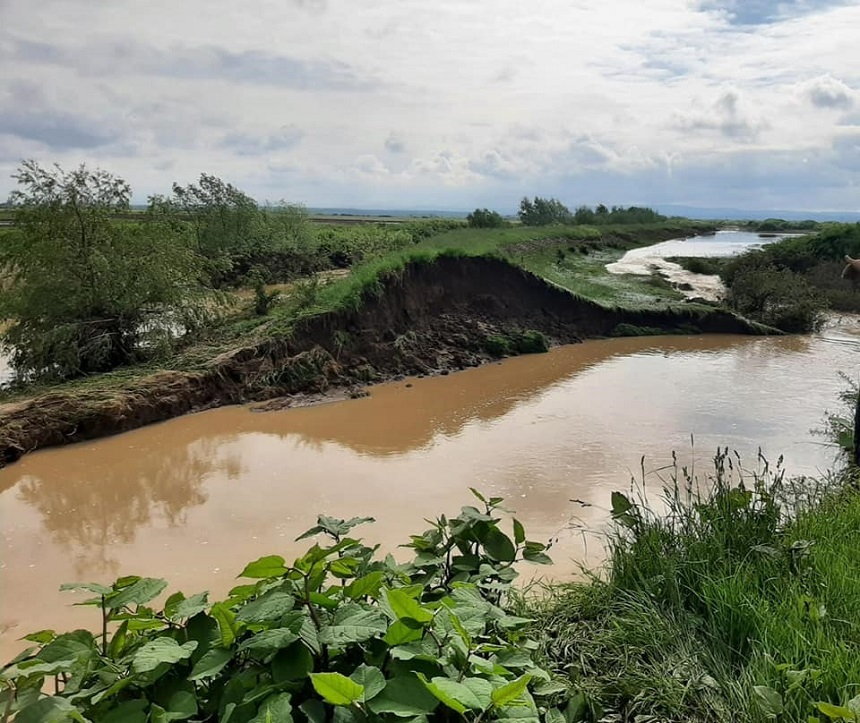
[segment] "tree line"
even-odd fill
[[[557,198],[545,198],[536,196],[532,199],[525,197],[521,200],[517,216],[521,224],[528,226],[567,225],[602,225],[617,224],[622,225],[664,222],[668,218],[650,208],[633,206],[628,207],[616,206],[608,207],[601,203],[593,208],[583,205],[572,211]],[[467,218],[468,224],[474,228],[497,228],[509,224],[499,213],[485,208],[477,208]]]

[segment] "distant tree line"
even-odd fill
[[[572,213],[562,202],[555,198],[547,199],[535,196],[533,200],[522,198],[518,215],[522,224],[532,226],[539,226],[555,224],[575,225],[639,224],[663,222],[667,218],[650,208],[633,206],[629,207],[613,206],[609,208],[601,203],[593,209],[584,205],[579,207]]]

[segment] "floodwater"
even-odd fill
[[[735,447],[752,466],[758,446],[772,461],[783,453],[790,473],[814,474],[830,465],[834,452],[808,433],[833,408],[843,384],[836,372],[857,369],[860,329],[857,318],[845,317],[815,336],[774,338],[728,336],[664,337],[591,341],[442,377],[415,379],[373,387],[367,398],[309,408],[260,413],[245,407],[226,408],[184,417],[111,438],[34,453],[0,472],[0,658],[7,659],[22,647],[19,637],[34,630],[93,626],[97,613],[90,608],[70,607],[76,596],[56,590],[62,582],[89,580],[106,582],[126,573],[167,577],[171,590],[226,592],[246,562],[266,554],[296,555],[307,543],[292,542],[321,513],[338,516],[374,515],[378,522],[363,529],[365,538],[401,555],[396,546],[427,527],[423,518],[454,512],[470,501],[469,486],[506,498],[532,539],[553,541],[554,568],[529,568],[564,578],[576,574],[580,563],[596,564],[602,556],[600,539],[582,534],[605,524],[611,491],[627,488],[644,454],[646,471],[666,466],[674,449],[682,462],[704,468],[718,446]]]
[[[665,259],[675,257],[721,257],[734,256],[778,240],[786,236],[763,238],[754,233],[726,230],[722,230],[713,235],[672,240],[645,247],[636,248],[629,251],[617,262],[607,265],[607,271],[618,274],[650,275],[655,270],[672,283],[686,286],[680,291],[689,297],[696,297],[717,301],[725,291],[720,276],[695,274],[685,270],[678,264]]]

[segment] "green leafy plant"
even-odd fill
[[[549,564],[543,544],[526,540],[523,526],[514,519],[512,537],[500,528],[501,498],[488,499],[474,491],[483,508],[466,506],[456,518],[441,517],[406,545],[416,556],[403,564],[350,536],[353,529],[371,518],[336,519],[320,515],[317,525],[298,538],[324,537],[290,565],[281,556],[267,556],[248,564],[239,576],[251,580],[232,589],[227,599],[211,604],[206,593],[187,597],[179,591],[169,596],[160,609],[151,606],[168,584],[162,579],[123,577],[110,586],[90,582],[63,586],[94,595],[81,603],[101,610],[101,633],[40,631],[25,638],[36,644],[5,666],[0,674],[0,709],[17,721],[215,721],[244,722],[283,721],[355,723],[366,721],[538,720],[542,709],[548,720],[560,720],[561,712],[546,708],[550,676],[532,660],[536,644],[523,633],[530,620],[511,614],[506,607],[518,560]],[[45,681],[53,681],[53,693],[45,692]]]

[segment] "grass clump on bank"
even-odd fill
[[[809,481],[790,482],[764,462],[755,473],[742,469],[739,459],[724,452],[717,455],[713,473],[698,481],[690,470],[675,467],[662,498],[656,504],[614,493],[611,510],[615,524],[606,576],[587,583],[553,587],[548,598],[535,606],[545,663],[585,696],[589,713],[582,720],[597,720],[605,710],[613,714],[612,720],[711,721],[764,721],[853,720],[860,708],[860,563],[860,496],[851,488],[829,493],[820,488],[810,496]]]

